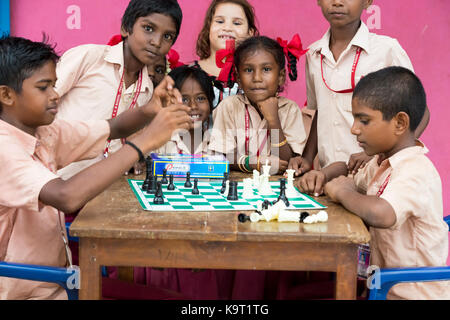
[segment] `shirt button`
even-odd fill
[[[337,125],[338,127],[339,123],[338,121],[334,121],[333,123],[336,127]]]

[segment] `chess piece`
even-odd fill
[[[157,185],[157,176],[155,175],[153,175],[147,189],[147,193],[150,194],[154,194],[156,193]]]
[[[250,221],[250,217],[244,214],[245,213],[240,213],[238,216],[238,218],[239,222],[244,223],[247,221]]]
[[[253,188],[258,189],[259,189],[260,183],[260,172],[257,170],[253,170]]]
[[[167,169],[164,169],[163,172],[162,181],[161,179],[161,184],[168,184],[167,175]]]
[[[229,190],[227,198],[227,200],[233,201],[237,201],[238,199],[237,185],[237,181],[230,181],[229,184]]]
[[[229,173],[228,172],[224,172],[224,177],[222,182],[222,186],[220,192],[220,193],[224,194],[224,193],[226,189],[226,182],[227,182],[229,177]]]
[[[262,204],[262,210],[267,210],[269,207],[270,206],[272,205],[270,201],[268,200],[264,200]]]
[[[170,174],[169,177],[169,183],[167,187],[167,190],[171,191],[175,190],[175,187],[173,182],[174,180],[173,174]]]
[[[190,172],[188,172],[190,171],[186,172],[186,180],[184,186],[186,188],[191,188],[192,186],[192,184],[190,180]]]
[[[251,178],[245,178],[243,181],[243,187],[242,198],[247,199],[256,197],[255,196],[253,192],[253,179]]]
[[[295,170],[291,169],[287,169],[286,171],[287,175],[287,180],[286,191],[285,193],[288,198],[291,197],[296,197],[298,194],[298,192],[294,185],[294,176]]]
[[[163,204],[164,202],[164,200],[162,190],[162,185],[160,181],[158,182],[157,183],[157,187],[154,199],[153,198],[153,203],[156,204]]]
[[[286,179],[282,178],[280,180],[280,193],[278,199],[278,201],[283,201],[286,207],[289,207],[289,202],[287,197],[285,193],[286,189]]]
[[[192,190],[192,194],[197,195],[199,194],[198,184],[198,180],[196,177],[194,180],[194,185]]]
[[[147,190],[150,183],[153,175],[152,172],[152,160],[149,155],[145,160],[146,164],[146,177],[141,188],[142,191],[146,191]]]

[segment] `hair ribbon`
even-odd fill
[[[290,52],[297,60],[308,51],[308,49],[304,50],[302,44],[301,39],[298,33],[293,36],[289,44],[287,40],[283,40],[282,38],[278,37],[277,36],[277,41],[283,49],[285,55],[287,59],[287,61],[289,61],[289,57],[288,53]],[[290,72],[291,70],[290,65],[288,62],[288,68]]]
[[[226,83],[231,73],[231,80],[234,81],[235,79],[232,70],[234,63],[235,40],[227,40],[225,49],[218,50],[216,53],[216,63],[217,67],[221,68],[220,74],[216,79]]]

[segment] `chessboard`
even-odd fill
[[[254,198],[246,199],[242,198],[243,185],[241,181],[237,185],[239,199],[236,201],[227,200],[227,195],[219,193],[223,184],[219,181],[215,182],[203,181],[198,181],[199,195],[192,194],[192,188],[184,188],[184,181],[174,181],[175,190],[171,191],[167,190],[167,185],[163,185],[163,192],[164,204],[153,204],[154,195],[141,190],[143,180],[137,180],[129,179],[128,181],[131,188],[138,200],[144,210],[155,211],[252,211],[256,210],[258,202],[266,200],[273,201],[278,199],[280,187],[280,183],[276,181],[269,181],[270,185],[273,191],[273,195],[260,196],[257,189],[253,189]],[[296,189],[297,194],[288,198],[290,205],[286,210],[316,210],[327,208],[307,195],[301,193]]]

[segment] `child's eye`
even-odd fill
[[[190,99],[186,97],[182,97],[182,103],[186,105],[189,105]]]
[[[272,69],[269,67],[264,67],[263,70],[265,72],[270,72]]]
[[[175,37],[171,34],[165,34],[164,36],[165,40],[170,41],[172,41],[174,38]]]
[[[368,125],[369,124],[369,120],[363,119],[361,119],[360,122],[364,125]]]
[[[153,31],[153,27],[146,25],[145,27],[144,25],[144,30],[148,32],[152,32]]]
[[[245,67],[244,72],[249,73],[253,71],[251,68],[246,68]]]
[[[224,23],[224,20],[220,19],[215,20],[215,23],[220,23],[218,24]]]
[[[159,74],[164,74],[165,70],[164,71],[164,67],[160,66],[155,68],[155,72]]]
[[[37,87],[40,91],[46,91],[47,90],[47,86],[41,86]]]
[[[203,103],[207,100],[205,96],[198,96],[197,98],[197,102],[199,102]]]

